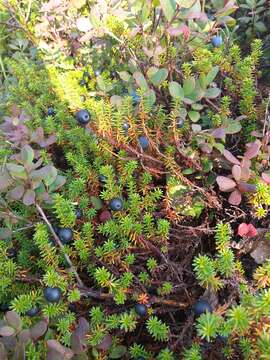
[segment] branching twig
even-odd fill
[[[218,112],[220,112],[220,110],[211,100],[207,99],[204,100],[210,105]]]
[[[40,206],[41,205],[36,204],[36,207],[43,220],[45,221],[51,232],[57,244],[63,252],[65,258],[75,276],[79,286],[84,287],[84,285],[75,268],[69,256],[65,252],[64,247],[59,238],[55,232],[51,224],[45,214],[43,210]]]
[[[263,130],[263,136],[265,135],[266,129],[266,123],[267,125],[267,130],[269,130],[270,120],[269,110],[270,100],[270,93],[269,91],[268,99],[266,104],[265,115]]]

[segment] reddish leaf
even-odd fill
[[[47,345],[49,349],[54,351],[58,353],[62,356],[63,359],[70,359],[73,357],[74,353],[68,348],[62,345],[56,340],[48,340],[47,343]]]
[[[110,347],[112,343],[112,337],[110,335],[106,335],[103,339],[101,343],[96,346],[96,347],[98,350],[107,351]]]
[[[203,152],[209,154],[212,152],[213,148],[210,144],[204,143],[206,144],[201,145],[200,147]]]
[[[248,147],[247,151],[245,152],[244,157],[248,158],[246,159],[251,159],[257,156],[259,152],[261,146],[261,142],[258,140],[254,141],[256,142],[251,143]]]
[[[256,185],[253,184],[249,184],[245,182],[241,181],[238,184],[238,188],[241,193],[250,192],[255,192],[256,190]]]
[[[235,180],[238,181],[241,179],[241,167],[238,165],[233,165],[232,170],[232,174]]]
[[[7,195],[10,199],[15,200],[20,200],[23,195],[25,190],[23,186],[21,185],[19,185],[8,192]]]
[[[253,132],[252,130],[251,135],[257,138],[259,137],[262,138],[263,136],[264,135],[260,132],[256,130],[254,131]]]
[[[20,330],[22,325],[22,321],[19,315],[14,311],[8,311],[5,315],[5,319],[8,324],[9,325],[16,329],[16,330]]]
[[[51,145],[56,142],[57,137],[55,137],[57,136],[53,134],[51,135],[46,139],[44,141],[40,141],[38,144],[42,147],[47,147]]]
[[[45,334],[47,330],[48,326],[48,321],[46,320],[42,320],[40,321],[30,328],[31,336],[32,339],[35,340],[36,340]]]
[[[38,127],[32,134],[31,138],[31,142],[35,142],[38,143],[43,140],[44,136],[44,131],[42,127]]]
[[[247,236],[252,237],[256,236],[257,235],[257,231],[255,227],[251,224],[248,225],[249,229]]]
[[[237,234],[242,237],[246,235],[248,233],[249,229],[249,228],[248,224],[244,223],[241,223],[238,227],[238,229]]]
[[[230,162],[236,165],[241,165],[240,161],[229,151],[225,149],[223,152],[223,156]]]
[[[227,177],[222,176],[218,176],[216,179],[217,182],[220,190],[224,192],[228,192],[233,191],[233,190],[236,186],[236,185],[235,181]]]
[[[241,165],[242,167],[246,168],[250,168],[251,166],[251,160],[248,159],[244,157],[242,160]]]
[[[241,170],[241,179],[244,181],[248,181],[250,179],[251,173],[250,169],[246,167],[242,167]]]
[[[249,224],[243,223],[239,225],[237,234],[242,237],[245,236],[249,237],[253,237],[257,235],[257,231],[255,227],[251,224]]]
[[[179,35],[183,33],[184,25],[181,25],[177,27],[170,26],[167,31],[168,31],[169,35],[174,37],[178,37]]]
[[[86,349],[86,345],[85,342],[87,334],[89,330],[89,325],[88,321],[85,318],[81,317],[78,319],[78,323],[74,332],[72,333],[71,338],[71,347],[75,354],[80,354]]]
[[[231,205],[237,206],[241,203],[242,197],[242,196],[239,190],[235,189],[237,190],[235,190],[231,193],[229,198],[228,201]]]
[[[86,348],[84,341],[82,341],[80,336],[75,332],[72,333],[71,338],[71,345],[72,351],[76,354],[80,354],[84,352]]]
[[[12,327],[8,326],[4,326],[0,328],[0,336],[7,337],[12,336],[15,332],[15,331]]]
[[[84,317],[80,317],[78,320],[78,324],[76,328],[76,331],[78,335],[82,338],[84,338],[88,332],[90,327],[89,328],[89,324],[88,322]]]
[[[23,343],[24,343],[28,342],[31,338],[31,334],[29,329],[24,329],[26,330],[22,330],[18,336],[20,341]]]
[[[1,167],[0,170],[0,192],[7,189],[11,184],[12,184],[13,180],[9,174],[6,170],[6,169],[1,170]]]
[[[27,206],[31,205],[35,203],[35,192],[33,190],[29,189],[25,192],[25,193],[23,197],[23,203]]]
[[[199,19],[201,21],[207,21],[208,19],[207,15],[203,12],[197,11],[192,11],[187,14],[189,15],[186,15],[186,19]]]
[[[270,175],[266,173],[262,173],[261,175],[262,181],[263,181],[267,184],[270,184]]]
[[[226,135],[226,132],[224,128],[216,128],[218,129],[214,129],[212,132],[212,136],[218,139],[224,139]],[[228,150],[223,150],[226,151]]]

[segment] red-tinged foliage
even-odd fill
[[[238,229],[237,234],[242,237],[246,236],[247,237],[253,237],[257,235],[257,231],[255,227],[251,224],[241,223],[238,227]]]

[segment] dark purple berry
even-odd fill
[[[183,118],[179,118],[180,119],[177,119],[176,124],[177,128],[180,128],[178,129],[183,128],[184,124],[184,119]]]
[[[202,300],[198,300],[193,306],[193,309],[196,316],[199,316],[204,313],[208,312],[212,312],[213,310],[211,305],[206,301],[201,299]]]
[[[39,312],[39,308],[36,306],[34,306],[34,307],[27,311],[26,314],[27,316],[32,317],[36,316]]]
[[[0,303],[0,310],[1,312],[5,312],[9,310],[10,310],[10,306],[8,304],[4,303]]]
[[[15,258],[17,254],[17,252],[15,248],[10,248],[7,250],[7,254],[8,258]]]
[[[201,351],[204,352],[209,352],[211,350],[212,346],[211,342],[204,341],[202,344],[200,344]]]
[[[81,219],[83,216],[83,212],[80,208],[76,208],[75,213],[76,219]]]
[[[79,124],[84,125],[88,124],[90,120],[90,114],[87,110],[81,109],[83,110],[79,110],[76,114],[76,119]]]
[[[110,209],[114,211],[119,211],[123,209],[123,201],[119,198],[115,198],[111,200],[109,204]]]
[[[55,111],[53,107],[49,107],[47,111],[47,116],[54,116],[55,115]]]
[[[143,304],[138,303],[138,304],[135,305],[135,311],[137,314],[138,315],[142,317],[146,316],[147,314],[147,307]]]
[[[216,36],[214,36],[211,41],[213,46],[216,47],[220,47],[222,45],[223,41],[222,37],[218,35]]]
[[[140,96],[137,95],[139,94],[135,93],[137,92],[133,90],[130,94],[130,95],[132,98],[132,100],[135,105],[139,103],[140,101]]]
[[[69,242],[73,239],[73,231],[71,229],[67,228],[60,228],[58,232],[58,235],[63,245],[64,244],[65,244]]]
[[[80,87],[81,86],[85,86],[87,83],[88,82],[84,79],[81,79],[79,82]]]
[[[94,72],[96,77],[100,76],[101,74],[101,70],[97,69],[98,70],[94,70],[96,71]]]
[[[74,303],[70,303],[68,307],[68,308],[70,311],[75,313],[77,309],[76,306],[76,304]]]
[[[103,175],[99,175],[99,181],[101,184],[105,184],[107,181],[107,177]]]
[[[116,71],[112,71],[111,73],[111,77],[114,79],[116,79],[118,74],[117,73]]]
[[[141,136],[138,138],[139,142],[139,143],[142,149],[145,150],[149,147],[149,139],[148,141],[147,137],[143,136]]]
[[[88,71],[85,71],[83,74],[83,78],[90,78],[90,75]]]
[[[60,301],[61,297],[61,292],[60,288],[56,287],[52,288],[53,287],[48,287],[44,289],[44,296],[47,301],[53,303],[58,303]]]
[[[126,122],[125,121],[122,125],[122,127],[124,131],[128,131],[130,127],[130,125]]]

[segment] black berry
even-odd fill
[[[193,305],[193,309],[196,316],[200,316],[202,314],[207,312],[211,312],[213,311],[212,307],[207,301],[203,300],[199,300]]]
[[[110,209],[114,211],[119,211],[123,209],[123,203],[121,199],[119,198],[115,198],[111,200],[109,204]]]
[[[107,177],[103,175],[99,175],[99,181],[101,184],[105,184],[107,181]]]
[[[184,124],[184,119],[183,118],[179,118],[178,120],[177,118],[176,124],[177,128],[183,128]]]
[[[36,306],[34,306],[34,307],[27,311],[26,314],[27,316],[32,317],[36,316],[39,312],[39,308]]]
[[[116,71],[112,71],[111,73],[111,77],[114,79],[118,78],[117,77],[117,72]]]
[[[216,47],[220,47],[222,45],[223,41],[222,37],[218,35],[217,35],[213,37],[211,41],[213,46]]]
[[[73,231],[71,229],[67,228],[60,228],[58,232],[58,235],[62,243],[65,244],[69,242],[73,239]]]
[[[145,150],[149,147],[149,139],[148,141],[147,137],[143,136],[141,136],[138,138],[139,142],[139,143],[142,149]]]
[[[72,312],[76,312],[77,308],[76,310],[76,304],[74,303],[70,303],[68,307],[68,309]]]
[[[90,78],[90,75],[88,71],[85,71],[83,74],[83,78]]]
[[[125,121],[122,125],[122,127],[124,131],[128,131],[128,130],[130,127],[130,125],[126,122]]]
[[[80,87],[81,86],[85,86],[87,83],[88,82],[84,79],[81,79],[79,82]]]
[[[138,104],[140,101],[140,96],[137,96],[139,95],[135,92],[137,91],[132,91],[130,95],[132,98],[132,100],[134,104]]]
[[[5,312],[9,310],[10,308],[8,304],[4,303],[0,303],[0,310],[1,312]]]
[[[9,248],[7,251],[7,256],[10,258],[15,258],[17,254],[17,252],[15,248]]]
[[[46,287],[44,291],[44,296],[47,301],[53,303],[58,303],[60,301],[61,297],[61,290],[57,287],[54,288],[50,287]]]
[[[83,212],[80,208],[76,208],[75,213],[76,219],[81,219],[83,216]]]
[[[204,352],[209,352],[211,350],[212,346],[211,342],[204,341],[200,346],[200,347],[203,353]]]
[[[55,111],[53,107],[49,107],[47,111],[47,116],[54,116],[55,115]]]
[[[139,316],[143,317],[147,315],[147,307],[144,305],[139,303],[135,305],[135,311]]]
[[[84,125],[88,124],[90,120],[90,114],[87,110],[81,109],[83,110],[79,110],[76,114],[76,120],[77,120],[79,124]]]
[[[100,76],[101,74],[101,70],[97,69],[99,70],[95,70],[94,74],[95,72],[95,76]]]

